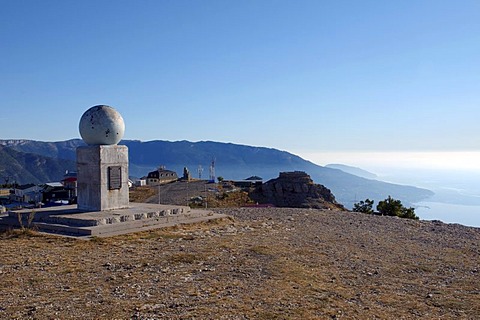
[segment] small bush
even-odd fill
[[[407,208],[403,206],[400,200],[393,199],[390,195],[388,198],[382,201],[381,200],[377,206],[378,211],[381,215],[396,216],[402,218],[406,218],[418,220],[418,216],[416,216],[414,212],[414,208]]]
[[[415,209],[411,207],[407,208],[403,206],[400,200],[393,199],[390,195],[388,198],[382,201],[380,201],[376,208],[380,215],[392,216],[396,216],[401,218],[405,218],[418,220],[419,218],[414,211]],[[369,214],[376,214],[373,210],[373,200],[366,199],[365,201],[361,201],[354,204],[352,211],[364,213]]]
[[[35,228],[34,224],[33,226],[33,221],[35,217],[35,211],[31,211],[28,215],[26,220],[24,224],[24,221],[23,216],[21,213],[17,212],[17,218],[20,228],[22,231],[26,229],[34,230]]]
[[[354,204],[353,211],[356,212],[364,213],[368,214],[372,214],[374,213],[373,209],[373,205],[374,201],[367,198],[365,201],[361,201],[357,203]]]

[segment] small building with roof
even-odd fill
[[[167,170],[165,166],[161,166],[156,170],[148,173],[147,179],[146,182],[148,186],[155,186],[171,182],[176,181],[178,180],[178,176],[176,172],[175,171]]]
[[[43,192],[43,203],[49,205],[47,204],[52,204],[61,201],[67,203],[76,203],[76,197],[72,196],[72,189],[66,189],[64,185],[60,182],[50,182],[42,185],[43,189],[42,194]]]
[[[17,187],[13,189],[13,193],[11,195],[11,200],[17,202],[22,202],[26,203],[31,202],[39,202],[40,200],[40,192],[41,188],[34,184],[26,184]]]
[[[261,177],[257,176],[252,176],[243,180],[233,181],[233,184],[237,187],[247,189],[254,186],[260,185],[263,183],[263,179]]]

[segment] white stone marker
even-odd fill
[[[88,146],[77,147],[77,197],[78,209],[86,211],[99,211],[128,208],[129,204],[128,175],[128,147],[116,144],[122,139],[125,129],[124,119],[114,108],[104,105],[98,105],[87,110],[80,119],[79,127],[80,135]]]

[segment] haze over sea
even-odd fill
[[[432,197],[414,205],[417,214],[421,219],[430,220],[440,220],[447,223],[458,223],[469,226],[480,227],[480,152],[469,152],[459,151],[457,152],[334,152],[302,153],[304,158],[321,165],[332,163],[340,163],[361,168],[377,175],[377,180],[420,187],[431,190],[436,194]]]

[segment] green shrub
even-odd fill
[[[369,199],[364,200],[366,201],[361,201],[357,203],[354,204],[353,211],[356,212],[364,213],[368,214],[372,214],[374,213],[373,209],[373,205],[374,201]]]
[[[407,208],[403,206],[400,200],[393,199],[390,195],[388,198],[384,200],[379,202],[377,206],[377,210],[381,215],[394,216],[418,220],[418,216],[415,215],[414,211],[415,209],[411,207]]]

